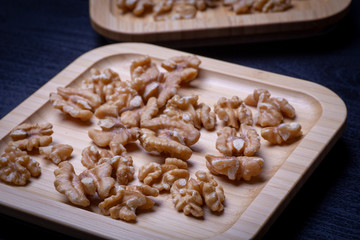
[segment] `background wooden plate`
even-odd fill
[[[298,142],[283,146],[271,146],[262,139],[262,146],[258,154],[266,160],[262,174],[248,182],[243,181],[231,182],[220,176],[215,178],[224,188],[226,197],[224,213],[214,214],[206,209],[204,219],[189,217],[175,210],[169,194],[162,194],[153,200],[157,202],[152,211],[140,212],[136,223],[128,223],[101,215],[95,203],[87,208],[75,207],[61,194],[56,191],[53,185],[55,165],[35,153],[34,158],[40,162],[42,173],[39,178],[33,178],[27,186],[11,186],[0,182],[0,211],[59,231],[69,231],[76,236],[86,234],[97,237],[131,239],[137,238],[148,239],[206,239],[213,238],[224,239],[239,238],[244,239],[261,236],[309,176],[342,133],[346,116],[346,108],[342,100],[334,93],[325,87],[306,81],[257,70],[207,58],[201,57],[200,76],[180,91],[180,95],[198,94],[201,101],[213,106],[220,96],[230,97],[236,95],[243,99],[256,88],[266,88],[274,95],[284,97],[295,107],[297,114],[296,121],[302,123],[304,135]],[[81,81],[89,76],[91,67],[102,69],[110,67],[119,73],[123,80],[130,79],[129,68],[131,60],[142,54],[147,54],[157,63],[170,57],[187,53],[146,44],[127,43],[110,45],[93,50],[81,56],[6,116],[0,122],[0,148],[2,152],[9,139],[9,132],[21,122],[51,122],[54,126],[53,142],[71,144],[74,148],[71,161],[78,173],[85,169],[80,162],[82,149],[92,144],[87,134],[88,129],[96,127],[97,120],[94,116],[88,124],[70,118],[52,107],[48,100],[49,93],[55,91],[58,86],[80,86]],[[204,157],[206,153],[217,153],[215,147],[216,131],[201,130],[201,139],[191,148],[195,151],[188,162],[191,174],[200,169],[206,170]],[[164,158],[145,152],[137,142],[127,147],[134,160],[136,171],[144,164],[153,161],[162,162]],[[218,122],[217,130],[223,125]],[[136,180],[130,184],[137,184]]]
[[[203,12],[198,12],[195,19],[171,21],[154,21],[150,14],[140,17],[136,17],[129,13],[122,15],[117,7],[115,0],[89,0],[91,24],[96,31],[106,37],[118,41],[149,42],[169,42],[178,43],[182,45],[186,44],[197,45],[239,42],[260,41],[283,38],[295,38],[311,34],[319,33],[337,21],[343,16],[350,5],[351,0],[292,0],[294,6],[287,11],[275,13],[259,13],[238,15],[226,8],[221,8],[209,9]],[[200,39],[204,41],[193,41]]]

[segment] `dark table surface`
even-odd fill
[[[360,84],[360,0],[353,0],[349,13],[334,26],[318,35],[305,38],[267,42],[200,47],[188,47],[174,46],[184,51],[276,73],[316,82],[327,87],[339,95],[344,101],[348,109],[347,125],[343,135],[266,234],[264,239],[338,239],[360,239],[360,114],[360,102],[359,98]],[[99,35],[91,28],[88,10],[88,0],[63,0],[59,1],[37,0],[13,0],[0,2],[0,119],[83,53],[95,48],[112,42]],[[68,238],[65,232],[60,233],[51,231],[39,226],[0,214],[0,239],[18,239],[25,233],[27,237],[58,238]]]

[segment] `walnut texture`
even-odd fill
[[[88,121],[92,116],[96,108],[100,106],[101,100],[99,96],[88,89],[72,88],[65,88],[59,87],[57,89],[57,93],[50,93],[50,102],[53,104],[54,108],[58,109],[74,118],[77,118],[83,121]]]
[[[223,203],[225,199],[224,191],[221,185],[219,185],[211,174],[207,172],[200,170],[195,173],[195,174],[199,183],[200,188],[200,192],[203,198],[206,205],[211,211],[215,211],[220,212],[224,210],[224,206]]]
[[[285,99],[280,97],[272,97],[269,91],[262,89],[255,89],[253,93],[247,96],[244,101],[247,104],[251,106],[257,106],[258,112],[256,118],[256,123],[262,127],[276,126],[282,123],[284,117],[295,118],[295,110],[293,106]]]
[[[91,91],[99,96],[101,100],[101,103],[105,103],[106,101],[107,96],[113,94],[115,88],[119,83],[121,80],[118,74],[110,68],[107,68],[102,71],[98,70],[99,69],[92,68],[90,71],[91,77],[87,78],[82,81],[82,88],[91,90]]]
[[[155,5],[154,10],[154,14],[153,16],[155,20],[171,20],[186,19],[190,19],[195,18],[197,11],[205,11],[208,7],[213,8],[217,6],[220,1],[218,0],[175,0],[177,1],[171,0],[162,0],[157,4]]]
[[[39,153],[45,156],[45,158],[51,160],[53,163],[58,164],[63,161],[67,159],[71,156],[71,154],[73,151],[73,147],[69,145],[65,144],[58,144],[54,145],[45,147],[40,147],[39,149]]]
[[[113,168],[113,174],[116,178],[117,183],[122,185],[127,184],[134,179],[134,175],[135,171],[132,158],[130,155],[117,155],[110,158],[102,158],[101,157],[100,162],[106,162],[110,164]]]
[[[152,152],[150,151],[155,151],[159,153],[165,153],[170,154],[170,156],[184,160],[188,160],[191,156],[192,154],[192,150],[188,147],[174,140],[158,137],[154,131],[144,128],[142,128],[140,133],[140,137],[139,139],[142,147],[147,151]]]
[[[117,7],[124,13],[131,11],[134,15],[139,16],[143,15],[146,11],[150,9],[151,10],[154,4],[152,0],[118,0],[117,3]]]
[[[13,140],[11,144],[23,150],[31,151],[35,148],[36,149],[40,147],[49,145],[53,141],[51,136],[53,132],[52,129],[52,124],[48,123],[38,124],[36,123],[32,124],[28,123],[24,123],[15,128],[10,134],[10,135]]]
[[[2,181],[16,185],[26,185],[31,177],[37,177],[41,174],[41,170],[38,162],[37,162],[28,155],[27,152],[21,150],[13,145],[8,145],[0,157],[0,178]]]
[[[176,56],[163,61],[160,65],[169,72],[165,73],[159,88],[160,92],[158,96],[158,104],[159,108],[163,107],[166,103],[168,99],[175,95],[180,87],[180,84],[189,82],[195,79],[198,75],[199,69],[199,65],[201,64],[201,60],[197,57],[193,55],[187,56]]]
[[[126,152],[125,145],[132,141],[136,141],[139,135],[139,128],[126,128],[121,122],[120,118],[109,118],[104,119],[100,120],[99,124],[102,130],[96,129],[90,129],[88,132],[89,137],[91,138],[96,145],[100,147],[104,147],[109,146],[114,155],[121,155],[121,153]]]
[[[142,56],[142,57],[132,60],[130,70],[132,81],[132,85],[142,97],[145,102],[151,97],[157,96],[159,91],[160,80],[162,79],[163,75],[157,68],[156,64],[152,63],[150,56]]]
[[[157,132],[158,136],[167,139],[173,140],[187,146],[190,146],[194,144],[198,141],[200,137],[200,133],[198,129],[197,129],[191,124],[164,116],[154,118],[144,121],[142,121],[141,126],[142,128],[146,128]]]
[[[95,195],[96,192],[100,198],[105,198],[109,196],[112,189],[115,183],[115,180],[111,177],[112,169],[111,165],[105,162],[91,169],[84,170],[79,176],[81,182],[83,186],[84,190],[86,194],[91,196]]]
[[[238,97],[234,96],[230,99],[223,97],[222,96],[214,107],[215,114],[216,113],[220,120],[223,120],[226,126],[232,127],[238,129],[240,126],[240,124],[252,125],[253,123],[252,114],[251,110],[247,107],[245,105],[242,100]]]
[[[85,170],[78,175],[75,172],[73,165],[67,161],[59,163],[58,168],[54,171],[55,177],[54,185],[57,191],[65,195],[69,200],[69,201],[78,206],[86,207],[90,205],[90,201],[87,196],[92,196],[97,193],[100,198],[105,198],[110,195],[115,183],[115,181],[111,176],[112,169],[111,165],[107,163],[103,163],[94,167],[94,168]]]
[[[111,151],[105,150],[98,151],[94,146],[90,146],[83,149],[82,153],[82,157],[81,161],[83,165],[89,169],[91,169],[101,164],[106,162],[112,166],[112,176],[116,178],[116,182],[120,184],[128,184],[128,182],[132,181],[134,177],[135,169],[134,169],[132,157],[129,155],[112,155]]]
[[[216,148],[223,154],[227,156],[242,156],[240,155],[250,156],[254,155],[260,148],[260,138],[256,131],[253,127],[246,125],[241,125],[240,130],[240,135],[238,135],[236,129],[228,127],[225,127],[217,133],[218,137],[216,143]]]
[[[298,138],[302,135],[301,126],[300,124],[295,122],[290,122],[292,123],[283,123],[279,125],[276,127],[271,127],[263,128],[261,131],[261,136],[266,140],[273,144],[282,144],[290,141],[291,140]]]
[[[256,12],[277,12],[284,11],[290,8],[291,8],[291,0],[224,0],[223,4],[231,7],[233,11],[237,14],[246,14]]]
[[[175,181],[170,190],[174,206],[178,211],[182,211],[186,215],[191,215],[195,217],[202,217],[204,214],[202,207],[203,203],[202,197],[200,193],[200,185],[195,179],[191,178],[189,180],[182,178]]]
[[[116,193],[106,199],[98,205],[104,215],[110,215],[111,218],[124,220],[125,221],[135,221],[137,217],[136,212],[137,209],[151,209],[155,203],[149,198],[146,196],[151,196],[155,197],[159,194],[158,190],[146,185],[140,186],[124,186],[122,185],[116,188]]]
[[[166,190],[164,191],[169,191],[172,185],[177,179],[184,178],[189,179],[189,173],[187,169],[187,163],[179,159],[173,158],[166,158],[164,164],[160,164],[153,162],[150,163],[141,167],[140,167],[138,176],[139,180],[145,184],[155,188],[161,191]]]
[[[203,103],[198,104],[198,95],[184,96],[183,97],[176,95],[167,101],[165,110],[162,113],[174,119],[178,119],[187,123],[190,123],[199,130],[203,126],[208,130],[214,129],[216,124],[216,117],[215,113],[211,111],[210,107]]]
[[[231,156],[218,156],[208,154],[204,157],[207,159],[206,165],[210,172],[216,175],[220,174],[221,175],[225,175],[231,180],[239,180],[242,178],[247,181],[251,179],[251,177],[258,176],[260,173],[264,164],[264,160],[260,157],[256,157],[238,156],[239,157]]]
[[[54,172],[55,178],[54,185],[57,191],[63,194],[68,198],[70,202],[78,206],[86,207],[90,205],[90,201],[88,199],[85,194],[85,190],[80,178],[76,174],[72,164],[67,161],[59,163],[58,168]]]

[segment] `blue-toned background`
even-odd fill
[[[348,110],[347,126],[343,135],[268,232],[264,239],[338,239],[360,239],[360,130],[360,37],[360,0],[353,0],[349,14],[335,26],[320,35],[302,39],[260,43],[231,45],[223,45],[212,47],[182,48],[181,50],[213,58],[315,82],[330,88],[344,100]],[[91,28],[88,10],[88,0],[26,0],[9,0],[0,2],[0,119],[83,53],[112,42],[100,36]],[[0,239],[17,239],[25,233],[27,237],[60,238],[64,239],[64,235],[43,228],[5,215],[0,215]],[[14,227],[22,231],[10,230]]]

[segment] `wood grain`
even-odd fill
[[[220,8],[209,9],[203,12],[198,12],[197,17],[194,19],[171,21],[153,21],[151,14],[146,15],[142,17],[135,17],[131,13],[121,14],[114,0],[89,0],[90,17],[93,28],[100,34],[113,40],[122,41],[161,42],[201,39],[208,41],[212,38],[214,43],[220,39],[222,43],[232,41],[244,41],[265,40],[268,38],[291,37],[317,33],[337,21],[343,16],[350,5],[351,0],[292,0],[293,7],[287,11],[275,13],[259,13],[238,15],[226,8]]]
[[[35,154],[34,158],[39,161],[42,169],[42,175],[37,179],[32,178],[28,186],[16,187],[0,183],[0,202],[2,211],[17,216],[20,211],[48,221],[47,227],[58,229],[69,228],[99,237],[131,239],[139,237],[146,239],[187,239],[191,238],[202,239],[240,239],[246,239],[261,236],[319,163],[333,144],[341,135],[346,117],[346,108],[342,100],[330,90],[322,86],[309,82],[202,57],[200,76],[188,86],[180,90],[180,94],[198,94],[201,101],[213,106],[220,96],[230,97],[236,95],[243,98],[255,88],[266,88],[275,96],[286,97],[297,111],[296,121],[302,123],[304,135],[300,141],[284,146],[271,146],[262,140],[262,147],[258,154],[265,159],[265,166],[260,176],[248,182],[241,181],[235,183],[220,177],[215,178],[223,186],[226,194],[225,211],[221,214],[213,214],[205,208],[205,215],[203,219],[196,219],[177,212],[174,208],[169,194],[162,194],[153,200],[157,203],[151,212],[139,212],[137,223],[127,223],[101,215],[95,203],[89,207],[84,209],[71,205],[64,196],[57,192],[53,186],[55,165]],[[9,139],[9,132],[21,122],[51,122],[54,126],[53,138],[55,143],[65,143],[74,146],[71,162],[79,174],[84,168],[80,162],[82,148],[93,144],[86,134],[89,129],[96,127],[96,117],[87,124],[71,119],[52,107],[48,100],[48,95],[60,86],[79,86],[83,79],[90,76],[89,70],[93,67],[101,69],[110,67],[119,73],[123,80],[130,79],[129,72],[130,60],[142,54],[148,54],[157,63],[170,57],[186,53],[146,44],[127,43],[110,45],[93,50],[81,56],[0,121],[0,151],[4,149],[6,143]],[[216,131],[209,132],[202,129],[200,141],[193,146],[194,153],[189,162],[191,174],[200,169],[206,169],[204,155],[208,153],[217,153],[215,147]],[[127,148],[133,157],[135,168],[151,161],[163,161],[162,157],[146,153],[136,142]],[[221,128],[220,121],[217,128]],[[130,184],[137,184],[136,180]]]

